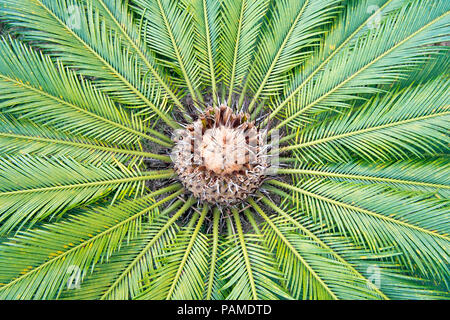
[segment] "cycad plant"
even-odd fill
[[[448,140],[450,90],[448,48],[450,21],[448,0],[0,0],[0,120],[0,299],[421,299],[449,297],[449,173]]]

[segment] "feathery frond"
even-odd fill
[[[304,175],[307,177],[326,177],[338,181],[350,181],[363,182],[373,184],[385,184],[401,190],[408,190],[421,192],[436,193],[445,198],[449,197],[450,187],[449,183],[450,179],[449,161],[445,157],[442,159],[430,159],[417,161],[407,160],[391,162],[379,162],[369,163],[361,161],[340,164],[318,165],[306,165],[296,169],[279,169],[277,173],[284,174],[293,174]]]
[[[92,8],[81,9],[78,2],[71,0],[40,0],[36,1],[28,0],[2,0],[3,5],[0,9],[0,19],[8,23],[26,40],[41,48],[85,76],[94,77],[99,88],[116,100],[127,105],[149,108],[171,126],[177,126],[166,114],[167,110],[159,110],[160,92],[150,80],[144,81],[144,75],[140,69],[135,67],[137,63],[135,55],[124,49],[120,40],[110,31],[106,27],[105,23]],[[75,10],[73,18],[69,9]],[[35,19],[26,19],[31,15]]]
[[[249,74],[248,84],[254,95],[248,110],[252,111],[255,104],[260,96],[265,97],[273,94],[281,89],[285,83],[286,79],[286,72],[303,62],[313,46],[320,38],[321,32],[319,28],[330,22],[336,13],[338,8],[339,1],[329,0],[316,0],[318,1],[304,0],[299,1],[293,0],[282,0],[276,2],[272,13],[271,11],[272,18],[263,26],[264,34],[258,46],[255,62]]]
[[[284,147],[281,151],[298,150],[295,154],[302,160],[320,162],[326,161],[335,162],[348,161],[356,156],[370,161],[381,160],[409,159],[411,156],[421,158],[435,155],[448,149],[448,138],[446,134],[449,123],[449,106],[450,100],[449,89],[450,81],[446,78],[439,78],[422,86],[406,88],[401,92],[375,96],[369,101],[355,111],[349,110],[328,120],[314,126],[310,126],[299,132],[297,139],[298,143]]]
[[[122,197],[126,194],[134,194],[138,195],[143,193],[144,184],[146,180],[160,179],[165,177],[170,178],[173,174],[172,170],[161,172],[152,172],[144,173],[119,170],[110,165],[104,164],[100,167],[80,163],[68,158],[57,158],[49,159],[26,156],[0,158],[0,197],[1,201],[0,208],[0,234],[10,231],[18,227],[20,228],[26,224],[31,225],[48,217],[61,216],[72,207],[91,202],[111,192],[116,192],[114,199]]]
[[[195,99],[202,99],[197,93],[200,87],[200,67],[197,61],[197,55],[191,38],[194,33],[193,18],[189,12],[181,9],[177,2],[165,0],[132,0],[136,5],[136,12],[143,18],[145,39],[148,43],[151,49],[157,53],[168,58],[167,63],[176,70],[183,79],[183,82],[191,95]]]
[[[231,105],[231,99],[234,91],[240,87],[251,65],[250,63],[253,56],[255,45],[262,21],[262,17],[265,15],[269,4],[269,0],[225,0],[221,2],[222,4],[222,27],[220,35],[221,37],[221,46],[219,47],[221,67],[220,71],[222,80],[229,90],[228,97],[228,105]]]
[[[267,255],[267,250],[264,246],[262,236],[249,234],[243,235],[242,229],[235,220],[238,232],[238,234],[229,238],[222,243],[223,249],[222,257],[223,263],[221,270],[221,277],[224,278],[225,283],[221,290],[230,289],[227,299],[238,300],[281,299],[279,298],[289,299],[290,296],[278,283],[282,278],[281,274],[277,268],[275,261],[270,255]]]
[[[174,185],[168,188],[161,189],[139,200],[126,201],[111,207],[89,210],[75,214],[64,221],[44,226],[44,228],[22,232],[2,245],[0,249],[1,261],[8,261],[7,265],[0,271],[0,283],[10,282],[0,287],[0,298],[5,299],[43,299],[59,295],[66,285],[70,275],[67,271],[71,269],[70,266],[75,266],[83,277],[102,259],[108,259],[120,246],[124,239],[135,238],[141,227],[143,217],[157,207],[179,195],[183,191],[178,191],[158,202],[154,202],[153,196],[170,191],[175,191],[181,187]],[[15,244],[9,247],[8,243]]]
[[[364,246],[374,252],[379,252],[380,248],[394,246],[402,251],[402,264],[413,272],[419,272],[425,277],[431,277],[445,282],[448,278],[448,269],[438,261],[448,261],[449,223],[444,222],[449,220],[448,200],[440,200],[428,195],[418,196],[403,192],[385,189],[381,186],[362,185],[314,179],[310,179],[296,187],[281,182],[273,181],[269,183],[294,191],[294,199],[298,199],[296,203],[309,204],[303,208],[313,219],[330,227],[335,226],[341,233],[350,235],[357,244]],[[423,219],[424,214],[428,219]]]
[[[193,17],[195,32],[195,40],[194,45],[197,51],[198,63],[201,69],[204,86],[210,86],[214,104],[218,96],[217,89],[217,85],[219,66],[219,60],[218,56],[219,50],[219,37],[221,24],[219,19],[220,11],[220,1],[214,0],[183,0],[183,4],[186,8],[186,10],[190,11]]]
[[[278,124],[278,128],[286,124],[292,128],[297,128],[303,121],[301,117],[332,108],[350,107],[348,101],[353,100],[363,94],[372,94],[378,90],[373,86],[383,84],[389,84],[405,75],[411,68],[427,59],[427,55],[438,52],[431,44],[450,40],[445,31],[449,22],[449,2],[445,1],[434,1],[432,5],[427,4],[422,1],[414,1],[405,6],[397,13],[393,14],[377,28],[372,29],[348,47],[334,56],[321,71],[304,85],[300,76],[293,86],[304,86],[295,96],[290,106],[286,106],[284,119]],[[281,102],[271,117],[280,110]]]

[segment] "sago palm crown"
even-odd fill
[[[449,112],[450,93],[448,45],[450,38],[450,1],[443,0],[0,0],[0,245],[0,299],[424,299],[449,297]]]

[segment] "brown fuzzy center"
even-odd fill
[[[176,173],[183,184],[199,200],[217,204],[233,205],[242,201],[257,190],[265,179],[266,171],[270,166],[266,156],[262,154],[265,149],[264,133],[251,122],[248,114],[234,114],[229,107],[223,105],[218,108],[209,108],[195,121],[182,130],[178,131],[174,139],[176,143],[171,155]]]
[[[201,146],[201,155],[206,169],[214,172],[217,174],[230,174],[238,171],[242,169],[244,164],[249,161],[245,151],[246,149],[246,139],[245,135],[242,131],[229,128],[224,126],[221,126],[217,128],[208,129],[204,134]]]

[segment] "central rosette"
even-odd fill
[[[223,125],[216,128],[208,129],[204,134],[200,148],[203,163],[207,170],[212,171],[217,174],[232,174],[233,172],[237,172],[244,168],[244,165],[249,162],[248,156],[243,152],[247,146],[246,137],[243,131],[228,127]],[[242,151],[242,155],[238,153]]]
[[[249,121],[249,115],[244,113],[234,114],[229,107],[223,105],[218,108],[210,107],[185,129],[176,131],[174,138],[176,144],[171,155],[176,173],[183,184],[198,200],[216,204],[235,204],[240,202],[256,191],[261,185],[270,166],[267,154],[268,148],[266,141],[266,132],[259,129],[254,122]]]

